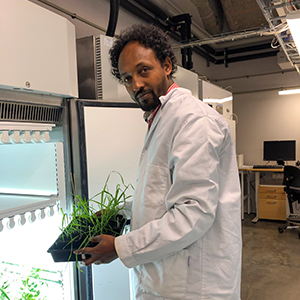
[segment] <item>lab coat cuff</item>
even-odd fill
[[[134,258],[131,251],[129,246],[127,242],[127,235],[125,234],[126,235],[119,236],[115,238],[115,248],[119,258],[126,267],[131,268],[136,266],[139,265],[138,261]]]

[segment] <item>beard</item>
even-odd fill
[[[157,106],[161,104],[161,103],[158,96],[152,90],[146,92],[150,94],[147,100],[145,101],[139,101],[138,97],[137,97],[140,93],[144,93],[146,91],[142,91],[136,95],[136,101],[140,106],[142,110],[146,112],[150,112],[150,113],[154,111],[157,107]]]

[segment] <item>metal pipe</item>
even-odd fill
[[[211,36],[206,30],[199,26],[194,24],[193,23],[191,28],[193,33],[194,32],[199,38],[206,38]],[[174,4],[172,0],[163,0],[169,5],[175,10],[176,10],[178,14],[183,14],[184,12]]]
[[[266,10],[271,10],[284,7],[293,5],[300,4],[300,1],[292,1],[290,2],[285,2],[281,4],[270,6],[265,7]]]
[[[248,38],[249,37],[263,35],[261,34],[269,32],[267,29],[263,29],[258,31],[245,32],[226,36],[216,37],[212,37],[201,41],[193,42],[173,47],[175,50],[179,48],[187,47],[192,46],[207,45],[227,41],[232,41],[236,39]],[[121,6],[131,12],[145,21],[152,23],[158,26],[164,30],[166,30],[165,25],[150,16],[145,12],[126,0],[122,0],[120,3]],[[105,33],[107,32],[107,30],[92,22],[81,17],[75,13],[73,13],[61,7],[46,0],[37,0],[67,15],[99,30]],[[223,60],[217,60],[208,53],[204,51],[197,47],[193,47],[193,51],[201,56],[208,61],[217,64],[223,63]],[[177,41],[181,40],[178,34],[172,33],[171,32],[170,36]],[[239,61],[247,59],[251,59],[248,55],[246,58],[240,57]],[[236,61],[233,59],[228,59],[228,62]],[[141,4],[146,1],[138,0]],[[295,65],[296,69],[299,70],[299,68]],[[201,32],[204,33],[204,31]]]
[[[230,63],[243,61],[248,60],[263,58],[275,56],[277,55],[277,53],[279,50],[276,51],[266,52],[255,54],[248,55],[244,56],[239,56],[231,58],[227,58],[227,64]],[[225,63],[225,60],[221,59],[222,60],[217,60],[216,64],[221,64]]]
[[[137,7],[137,6],[126,0],[122,0],[121,2],[120,0],[120,6],[124,8],[130,12],[134,15],[139,17],[141,19],[148,23],[151,23],[159,27],[164,30],[166,30],[166,26],[161,23],[156,19],[155,19],[141,9]]]
[[[224,62],[225,68],[228,68],[228,55],[227,48],[225,48],[224,51]]]
[[[110,0],[110,15],[109,22],[107,30],[106,35],[112,37],[114,36],[117,23],[119,11],[119,6],[120,0]]]
[[[281,74],[295,72],[297,71],[293,70],[285,70],[287,71],[274,72],[259,74],[248,75],[235,77],[225,78],[213,79],[209,80],[212,82],[227,81],[228,81],[240,79],[248,79],[254,77],[268,76],[273,75]]]
[[[120,3],[120,7],[121,6],[136,16],[149,23],[151,23],[160,27],[161,29],[166,30],[166,27],[157,20],[150,16],[145,12],[130,2],[126,0],[122,0]],[[197,47],[193,47],[193,51],[212,63],[215,63],[216,61],[214,58],[207,53],[201,49]],[[174,39],[176,41],[181,41],[181,37],[177,34],[174,32],[170,32],[170,37]]]
[[[147,0],[133,0],[137,3],[146,10],[147,10],[153,14],[157,21],[157,18],[163,20],[161,21],[167,22],[168,20],[173,21],[175,21],[178,16],[176,15],[173,17],[168,16],[164,11],[157,6],[151,3]],[[186,19],[188,23],[187,17],[188,18],[187,16],[189,16],[190,22],[190,26],[189,30],[196,31],[194,32],[202,37],[204,36],[207,38],[211,36],[204,30],[198,26],[195,27],[192,23],[189,14],[187,14],[183,12],[172,3],[173,2],[166,1],[167,3],[175,9],[181,17],[179,18],[182,18],[182,16],[186,15]],[[209,54],[214,55],[215,51],[209,46],[206,46],[208,47],[202,48],[206,51],[200,50],[203,52],[201,53],[209,52],[205,55],[211,56]],[[171,32],[171,37],[175,39],[176,41],[180,40],[173,36]],[[209,61],[213,61],[214,60],[210,57]],[[190,56],[191,52],[192,51],[188,50]],[[124,1],[121,1],[121,5],[122,3]],[[191,60],[191,58],[188,59]]]
[[[167,21],[167,20],[169,17],[166,13],[157,6],[149,1],[147,0],[133,0],[137,3],[152,13],[157,17],[163,21]]]
[[[192,48],[193,52],[194,52],[202,57],[208,61],[213,63],[216,64],[217,60],[207,53],[198,47],[194,47]]]
[[[271,16],[270,21],[274,22],[272,21],[285,20],[286,18],[286,16],[281,16],[279,17],[272,17]]]
[[[208,39],[204,39],[191,42],[182,45],[176,46],[174,46],[174,49],[176,49],[191,46],[198,46],[218,43],[231,41],[248,38],[252,37],[261,36],[267,33],[271,33],[269,28],[264,28],[266,29],[262,29],[253,31],[246,31],[234,34],[224,35],[212,37]]]
[[[98,25],[87,20],[79,16],[75,13],[73,13],[65,9],[50,2],[46,0],[38,0],[38,1],[43,3],[61,12],[70,16],[71,18],[76,19],[99,30],[104,32],[105,33],[106,33],[106,29],[103,28]]]
[[[266,43],[268,44],[263,44],[251,46],[249,46],[241,48],[229,50],[227,50],[227,54],[229,55],[240,54],[246,52],[259,51],[268,49],[269,51],[270,49],[270,43]],[[217,52],[216,52],[215,56],[222,56],[225,54],[221,51]]]
[[[269,11],[264,9],[266,8],[265,7],[261,0],[256,0],[256,1],[260,8],[268,23],[269,23],[270,29],[274,31],[274,35],[275,35],[283,50],[286,56],[291,64],[294,65],[293,61],[292,60],[289,55],[285,46],[285,44],[280,35],[276,32],[275,27],[272,22],[271,19],[272,17]]]
[[[147,22],[155,24],[162,28],[164,30],[166,30],[166,26],[165,26],[156,19],[155,19],[150,16],[144,11],[139,8],[130,2],[126,0],[122,0],[120,3],[121,6],[140,18]],[[228,58],[228,63],[252,59],[262,58],[263,57],[272,56],[276,55],[277,51],[268,52],[260,55],[249,55],[242,57]],[[224,64],[224,59],[217,60],[212,56],[208,53],[204,51],[199,47],[193,47],[192,51],[201,56],[208,61],[217,64]],[[188,44],[184,44],[177,46],[173,46],[173,50],[189,47],[191,43],[186,43]],[[170,36],[177,41],[181,40],[180,36],[174,33],[170,33]],[[262,30],[258,31],[254,31],[250,33],[255,36],[261,35]],[[236,38],[238,36],[236,35],[227,36],[228,40],[232,40],[233,36]],[[207,39],[207,43],[211,44],[216,42]],[[247,33],[243,32],[241,38],[244,38]],[[225,37],[217,37],[223,41]],[[269,33],[269,29],[265,29],[264,31]],[[195,45],[199,45],[198,41]],[[182,64],[186,64],[185,60]]]

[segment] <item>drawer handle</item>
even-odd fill
[[[276,198],[278,196],[274,195],[267,195],[268,198]]]
[[[267,189],[268,192],[276,192],[276,189]]]
[[[267,201],[267,204],[276,204],[278,202],[274,201]]]

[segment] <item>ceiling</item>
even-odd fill
[[[233,62],[249,60],[259,58],[275,56],[281,51],[286,68],[296,68],[299,74],[300,58],[286,23],[285,17],[288,12],[300,9],[300,1],[283,0],[185,0],[121,0],[120,5],[146,21],[156,24],[168,31],[172,37],[180,43],[173,47],[184,49],[184,57],[182,64],[187,63],[186,67],[190,69],[188,62],[188,51],[196,52],[210,63],[227,65]]]

